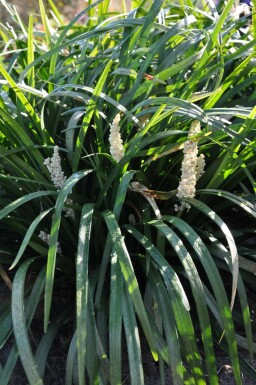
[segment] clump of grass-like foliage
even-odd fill
[[[52,16],[48,16],[40,0],[41,25],[34,24],[32,15],[25,26],[13,8],[1,0],[12,16],[13,27],[1,25],[0,87],[0,224],[1,274],[12,290],[12,300],[1,305],[0,322],[0,339],[2,348],[14,336],[13,348],[0,368],[0,385],[7,385],[19,356],[30,385],[43,384],[47,358],[55,339],[63,327],[70,325],[69,351],[67,355],[65,384],[122,384],[122,354],[127,355],[131,385],[144,385],[141,339],[155,360],[159,360],[159,375],[163,384],[165,370],[170,371],[173,384],[219,384],[214,350],[217,343],[228,352],[237,385],[242,384],[241,369],[256,380],[256,373],[249,362],[240,361],[237,345],[247,348],[252,359],[254,348],[246,287],[254,288],[256,223],[255,196],[256,187],[255,128],[256,75],[255,66],[256,33],[255,2],[249,14],[236,16],[233,0],[215,6],[212,1],[132,1],[131,11],[120,14],[108,12],[109,1],[89,1],[89,7],[68,24],[64,23],[53,2],[49,0]],[[42,302],[44,331],[40,341],[33,339],[33,319]],[[205,165],[196,182],[181,184],[181,173],[195,181],[195,163],[204,156]],[[52,303],[60,289],[65,294],[63,307]],[[188,154],[192,147],[195,161]],[[191,133],[191,124],[199,130]]]

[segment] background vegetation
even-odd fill
[[[8,9],[15,26],[1,25],[0,158],[0,216],[1,274],[12,290],[12,299],[1,304],[0,323],[1,347],[13,340],[13,346],[6,361],[1,367],[0,385],[8,384],[19,357],[30,385],[43,384],[48,355],[62,329],[68,330],[65,384],[122,384],[125,361],[129,364],[131,385],[144,384],[143,353],[150,351],[153,359],[159,361],[159,382],[164,383],[166,369],[170,371],[173,384],[219,384],[214,352],[217,345],[229,353],[236,384],[242,384],[241,368],[256,380],[256,373],[250,363],[240,359],[237,346],[247,347],[252,360],[254,348],[247,292],[255,289],[255,173],[255,98],[255,50],[256,40],[255,3],[249,14],[237,10],[231,0],[217,7],[211,2],[132,1],[132,9],[127,14],[124,1],[122,13],[109,14],[107,1],[89,2],[88,7],[67,25],[51,0],[52,18],[47,16],[43,2],[39,1],[41,25],[35,24],[32,14],[27,24],[23,23],[13,8],[1,0],[2,7]],[[196,185],[196,196],[176,197],[188,135],[190,141],[205,158],[205,171]],[[110,143],[110,128],[120,130],[122,142]],[[123,143],[121,160],[114,157],[112,147]],[[194,134],[188,131],[195,122],[200,122],[201,130]],[[34,337],[39,324],[45,332]],[[184,207],[177,212],[176,205]]]
[[[70,20],[74,17],[85,8],[87,4],[85,0],[60,0],[53,2],[58,9],[62,16],[66,20]],[[27,23],[30,12],[31,14],[32,12],[37,20],[40,21],[40,12],[39,7],[38,0],[26,0],[26,7],[24,7],[24,2],[21,0],[9,0],[8,4],[16,7],[18,13],[22,20]],[[110,0],[109,5],[109,12],[120,12],[122,9],[122,1],[114,0]],[[7,21],[11,23],[10,13],[3,7],[1,9],[1,22],[4,23]],[[46,1],[45,8],[47,13],[51,12],[51,8]],[[129,0],[125,0],[125,4],[130,11],[131,1]]]

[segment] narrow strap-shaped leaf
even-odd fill
[[[233,202],[239,206],[244,210],[250,214],[255,218],[256,218],[256,210],[254,205],[250,202],[242,197],[238,196],[227,191],[225,191],[217,189],[205,189],[201,190],[198,190],[197,193],[200,194],[204,194],[215,195],[221,197],[222,197]]]
[[[239,354],[239,361],[241,369],[243,373],[247,373],[252,381],[256,381],[256,371],[254,367],[241,355],[243,354]],[[221,349],[223,349],[227,354],[228,352],[228,348],[226,343],[223,339],[220,343],[216,337],[216,343],[220,345]],[[246,383],[243,380],[243,384],[241,383],[243,385]]]
[[[247,299],[246,289],[242,278],[240,274],[239,273],[238,282],[238,290],[240,303],[241,307],[241,311],[244,323],[245,329],[245,333],[249,352],[251,361],[253,361],[254,356],[253,351],[253,343],[252,324],[251,319],[250,310]]]
[[[75,332],[73,336],[69,347],[68,354],[66,362],[65,381],[65,385],[73,385],[73,374],[74,366],[77,354],[77,332]]]
[[[174,36],[179,34],[180,31],[187,27],[191,24],[196,22],[194,15],[189,15],[183,19],[178,22],[170,28],[168,28],[167,32],[162,36],[151,46],[149,51],[147,54],[146,58],[141,66],[139,73],[128,95],[127,93],[120,102],[125,106],[133,99],[137,89],[140,84],[144,74],[147,70],[155,55],[159,53],[159,50],[163,48],[169,39]]]
[[[45,370],[48,355],[51,348],[52,348],[52,344],[62,324],[58,323],[54,323],[50,325],[48,330],[46,334],[44,334],[42,338],[37,347],[34,358],[38,368],[38,373],[43,379]]]
[[[235,344],[234,346],[235,334],[234,325],[232,319],[232,314],[229,307],[226,291],[218,270],[210,252],[196,232],[184,221],[176,217],[166,216],[162,219],[166,220],[178,229],[188,241],[197,255],[207,275],[217,302],[223,326],[223,330],[225,330],[225,334],[229,348],[229,352],[233,368],[233,369],[236,374],[240,372],[239,367],[237,350]]]
[[[36,113],[34,109],[24,94],[19,87],[8,73],[2,64],[0,62],[0,72],[2,75],[7,81],[16,94],[18,98],[19,99],[31,118],[34,122],[37,127],[41,126],[40,125],[40,119]]]
[[[190,310],[190,307],[188,299],[177,274],[176,273],[164,257],[156,247],[149,240],[145,235],[140,232],[134,227],[130,225],[124,225],[125,229],[134,237],[135,237],[146,250],[150,255],[157,266],[163,277],[165,284],[169,290],[170,298],[175,300],[177,299],[181,302],[183,307],[188,311]]]
[[[55,5],[52,0],[48,0],[49,5],[57,19],[59,23],[63,26],[65,25],[65,23],[62,18],[62,16]]]
[[[68,123],[67,129],[65,131],[66,142],[67,154],[68,159],[71,165],[73,163],[73,159],[74,143],[75,134],[74,130],[77,126],[79,120],[85,113],[85,111],[83,110],[81,111],[76,111],[71,117]]]
[[[27,331],[26,320],[24,310],[24,287],[26,274],[29,267],[34,260],[35,259],[30,259],[23,264],[18,270],[16,274],[13,282],[12,303],[12,314],[14,333],[20,356],[20,357],[30,385],[43,385],[43,382],[39,374],[33,355],[28,337]]]
[[[180,385],[184,385],[183,378],[183,369],[181,357],[180,345],[177,326],[175,320],[172,308],[168,294],[166,289],[159,275],[155,269],[150,269],[149,274],[149,278],[152,282],[152,285],[159,308],[168,347],[170,356],[171,370],[173,384]]]
[[[97,347],[100,363],[100,370],[101,368],[102,377],[108,379],[109,381],[110,377],[109,362],[107,356],[107,355],[103,347],[102,341],[100,338],[98,330],[96,329]]]
[[[141,7],[143,7],[146,1],[147,0],[141,0],[143,1],[139,0],[132,0],[131,9],[135,9]]]
[[[240,128],[238,132],[238,136],[234,135],[236,140],[233,139],[231,144],[228,146],[221,144],[225,150],[218,160],[218,165],[213,176],[207,185],[207,189],[219,187],[223,182],[224,175],[223,173],[225,169],[225,176],[228,177],[232,173],[234,173],[240,166],[242,171],[246,174],[248,178],[251,182],[254,188],[254,181],[245,164],[248,163],[248,159],[254,155],[252,150],[256,149],[255,148],[255,141],[250,141],[246,138],[246,134],[253,128],[254,120],[256,112],[256,105],[250,112],[245,121],[241,126],[239,125]],[[246,139],[247,144],[242,151],[239,152],[242,144]],[[231,136],[233,136],[233,129],[231,132]],[[227,128],[224,129],[227,131]],[[236,175],[238,174],[236,171]]]
[[[18,349],[17,348],[16,344],[14,344],[9,354],[4,367],[3,368],[0,377],[0,385],[9,385],[10,383],[10,379],[16,364],[19,357]]]
[[[31,224],[28,229],[26,234],[22,241],[22,243],[16,256],[10,268],[11,269],[13,269],[17,264],[20,260],[36,228],[41,221],[52,209],[51,207],[50,209],[46,210],[38,215],[35,219]]]
[[[244,357],[242,354],[239,354],[239,360],[242,372],[247,374],[250,378],[251,380],[255,382],[256,380],[256,371],[252,364],[246,359]]]
[[[68,45],[72,44],[80,40],[80,37],[85,38],[84,34],[80,34],[75,39],[71,39],[67,42],[62,43],[70,29],[82,16],[88,12],[89,6],[73,18],[63,30],[56,43],[53,49],[49,51],[35,59],[33,63],[32,63],[24,69],[20,76],[21,83],[23,81],[27,73],[32,66],[35,66],[42,61],[51,58],[50,69],[50,75],[53,75],[55,73],[58,56],[59,52]],[[89,31],[89,35],[94,35],[98,35],[100,31]],[[90,6],[93,7],[105,0],[98,0]],[[108,30],[108,26],[106,29]]]
[[[122,309],[124,325],[127,346],[128,352],[129,365],[130,375],[130,381],[131,385],[144,385],[144,377],[143,372],[140,341],[139,337],[138,326],[136,321],[136,317],[133,304],[130,296],[128,292],[126,286],[123,290],[122,305]]]
[[[46,268],[44,265],[38,273],[35,281],[25,308],[25,313],[27,326],[29,326],[31,323],[41,298],[45,284],[45,272]]]
[[[158,15],[163,4],[163,0],[158,0],[160,1],[153,2],[151,7],[149,11],[147,13],[143,27],[141,29],[140,34],[138,37],[138,42],[139,46],[143,47],[146,46],[146,41],[147,43],[149,33],[151,28],[152,28],[152,24],[157,15]]]
[[[95,99],[99,96],[105,83],[107,79],[108,74],[111,68],[113,61],[110,59],[101,75],[93,92],[92,98],[90,100],[86,108],[86,112],[84,117],[80,131],[79,131],[74,154],[73,165],[73,170],[76,172],[79,161],[84,142],[85,136],[93,115],[97,107]],[[102,152],[103,138],[103,134],[96,126],[96,135],[99,147]]]
[[[253,342],[252,327],[251,323],[249,307],[246,292],[242,278],[239,272],[238,279],[238,284],[237,289],[241,306],[242,313],[242,317],[244,322],[245,331],[247,342],[249,352],[251,358],[253,355]],[[232,263],[229,256],[229,251],[222,243],[214,241],[215,247],[210,249],[213,255],[217,256],[216,262],[217,266],[221,267],[224,271],[225,270],[231,269],[231,265]],[[234,343],[231,341],[234,341],[234,335],[232,335],[230,343],[231,347],[229,346],[230,352],[235,347]],[[226,327],[227,331],[226,332],[227,334],[231,331]],[[236,367],[234,362],[234,371],[235,373]],[[232,357],[231,353],[230,353],[231,359]],[[228,344],[230,342],[227,340]]]
[[[121,379],[121,336],[122,316],[121,312],[122,306],[122,278],[119,263],[114,253],[111,260],[111,286],[110,309],[109,341],[110,351],[110,373],[113,383],[118,383]],[[119,218],[125,199],[129,184],[135,172],[133,171],[129,171],[124,174],[119,184],[113,211],[116,217]],[[112,245],[111,235],[109,234],[107,238],[106,245],[104,252],[104,258],[101,267],[98,287],[97,288],[97,297],[101,296],[101,292],[103,288],[104,278]]]
[[[153,356],[157,361],[158,355],[156,349],[156,344],[154,335],[152,333],[148,318],[139,288],[139,287],[133,268],[130,257],[125,244],[120,228],[113,213],[106,211],[103,215],[109,230],[113,243],[114,250],[116,251],[123,275],[136,310],[137,315],[139,319],[144,332],[151,350]]]
[[[223,9],[222,13],[218,19],[217,22],[214,22],[214,28],[211,34],[206,46],[203,54],[198,62],[192,75],[185,91],[183,94],[182,98],[186,99],[190,96],[196,83],[200,77],[201,73],[210,57],[211,50],[213,49],[214,45],[218,45],[218,42],[219,34],[224,23],[226,18],[230,11],[234,2],[234,0],[228,0]]]
[[[29,18],[28,36],[28,40],[27,57],[27,61],[28,65],[34,61],[34,54],[33,35],[33,15],[30,15]],[[28,72],[27,77],[28,75],[28,85],[34,88],[35,88],[35,70],[33,66]]]
[[[86,327],[87,331],[86,352],[87,352],[86,357],[86,368],[90,378],[90,383],[95,384],[99,384],[99,356],[103,366],[103,370],[106,374],[107,364],[106,359],[106,355],[102,355],[102,349],[101,342],[98,338],[98,334],[95,317],[93,299],[92,301],[91,286],[88,289],[88,310],[86,314]]]
[[[12,320],[10,311],[8,308],[8,312],[4,314],[1,314],[2,318],[0,324],[0,328],[1,332],[0,333],[0,346],[3,346],[5,342],[8,338],[11,333],[12,329]]]
[[[45,37],[47,44],[48,48],[52,47],[51,46],[51,35],[50,30],[49,21],[47,17],[46,11],[42,0],[39,0],[39,5],[41,17],[43,25],[45,36]]]
[[[109,317],[109,353],[110,373],[111,383],[116,384],[121,384],[122,366],[122,337],[121,339],[122,331],[122,312],[123,290],[122,288],[123,284],[123,278],[119,262],[118,256],[116,251],[113,251],[111,259],[111,275],[110,294]],[[112,248],[115,250],[115,247]]]
[[[135,174],[137,172],[133,170],[128,170],[130,171],[125,172],[121,179],[119,183],[115,201],[113,209],[113,212],[116,218],[119,219],[125,200],[127,192],[130,182]]]
[[[176,63],[171,66],[169,66],[157,74],[157,79],[166,80],[171,77],[177,74],[178,73],[183,71],[188,67],[192,65],[198,60],[200,59],[203,53],[203,49],[198,52],[197,52],[193,55],[186,58],[177,63]]]
[[[90,241],[93,210],[93,205],[89,204],[84,205],[82,210],[79,230],[77,254],[76,265],[76,294],[77,326],[77,343],[78,367],[79,385],[85,385],[85,366],[86,344],[87,332],[86,321],[88,309],[88,293],[89,279],[88,274],[89,252],[89,247]]]
[[[125,200],[128,187],[133,176],[136,172],[131,170],[126,172],[122,177],[119,183],[116,197],[114,205],[113,212],[115,215],[116,219],[119,219],[123,205]],[[107,266],[109,262],[109,257],[112,249],[111,238],[108,234],[103,254],[103,256],[99,276],[95,301],[95,305],[97,308],[100,302],[101,295],[103,288]]]
[[[24,151],[30,160],[31,174],[33,171],[33,179],[36,179],[38,183],[45,183],[46,179],[42,175],[41,167],[44,161],[44,158],[39,150],[42,146],[35,144],[35,142],[30,139],[28,134],[25,129],[14,120],[8,111],[0,108],[0,114],[8,124],[1,126],[1,130],[12,144],[16,143],[19,144],[10,150],[1,148],[1,153],[0,157],[5,159],[8,163],[12,164],[13,161],[19,160],[20,164],[24,164],[26,162],[17,156],[10,156],[13,154],[17,154]],[[24,170],[24,167],[22,167],[20,171]],[[13,141],[13,135],[16,138]],[[16,164],[15,162],[15,166],[20,167]],[[32,170],[32,163],[34,167]],[[26,163],[27,166],[28,159]]]
[[[45,279],[45,269],[43,268],[38,275],[35,283],[34,284],[33,288],[28,301],[27,301],[25,314],[27,329],[31,322],[39,302],[44,287]],[[3,370],[2,376],[0,376],[0,385],[4,385],[8,383],[11,374],[16,362],[19,355],[15,343],[9,355],[5,366]],[[5,328],[5,321],[3,325],[1,322],[1,335]]]
[[[72,190],[72,189],[81,179],[89,174],[93,170],[84,170],[79,172],[75,173],[68,178],[58,196],[55,207],[51,230],[48,255],[46,277],[45,300],[44,326],[45,332],[47,329],[50,313],[52,294],[54,277],[56,260],[57,247],[59,228],[60,228],[61,216],[64,204],[68,195]]]
[[[122,104],[114,99],[103,92],[99,92],[98,94],[97,92],[97,97],[100,98],[105,101],[114,106],[119,111],[123,113],[140,128],[142,129],[143,127],[139,120],[136,117],[136,116],[131,113],[129,109],[125,108]],[[63,89],[75,88],[73,84],[64,84],[60,89],[60,90],[57,89],[53,92],[47,97],[49,99],[54,96],[63,94],[64,96],[66,91],[63,91]],[[76,90],[78,90],[85,91],[91,94],[95,94],[95,89],[91,87],[85,86],[81,86],[77,85],[75,86]],[[71,94],[75,96],[77,94]],[[86,102],[89,99],[85,99]]]
[[[101,2],[98,7],[98,13],[101,17],[101,18],[105,16],[103,15],[107,15],[109,8],[110,0],[106,0],[102,2]]]
[[[205,301],[202,283],[194,263],[189,253],[183,244],[181,240],[172,229],[161,221],[151,221],[150,223],[154,225],[164,235],[175,251],[181,262],[190,283],[198,314],[204,346],[206,353],[206,357],[211,358],[208,362],[208,368],[212,384],[217,384],[217,372],[215,364],[211,328],[207,308],[205,304]],[[201,365],[197,366],[195,371],[193,371],[193,365],[191,360],[190,366],[191,365],[193,373],[197,382],[200,383],[203,381],[203,373]]]
[[[189,204],[205,214],[218,225],[225,236],[230,250],[232,264],[230,268],[231,268],[233,278],[232,285],[232,292],[230,306],[232,310],[234,304],[237,287],[239,269],[238,256],[236,245],[233,236],[228,227],[220,217],[210,208],[205,204],[195,199],[191,199],[187,198],[186,200]]]
[[[234,80],[234,76],[238,77],[243,70],[255,56],[254,52],[245,58],[243,62],[236,66],[236,67],[232,73],[226,78],[221,87],[218,93],[217,93],[209,98],[204,107],[205,109],[209,109],[214,106],[224,92],[233,84]],[[228,1],[233,3],[234,0],[230,0]]]
[[[22,205],[34,199],[49,195],[57,195],[57,192],[55,191],[40,191],[32,193],[31,193],[20,198],[19,198],[8,205],[0,211],[0,220],[7,216],[9,214],[16,209]]]

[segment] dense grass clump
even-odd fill
[[[159,363],[159,377],[164,384],[165,371],[170,372],[173,384],[219,384],[214,350],[217,344],[229,353],[236,383],[242,385],[240,367],[256,380],[256,373],[249,362],[239,360],[238,345],[247,348],[252,359],[254,346],[246,288],[255,289],[255,241],[256,223],[255,194],[256,190],[255,131],[256,74],[255,70],[256,34],[255,6],[240,14],[231,0],[216,7],[213,2],[134,1],[128,14],[123,1],[123,13],[108,13],[109,1],[89,1],[88,7],[67,25],[51,0],[52,18],[48,17],[40,0],[41,25],[35,23],[31,15],[27,26],[4,0],[0,0],[13,17],[13,27],[1,25],[0,87],[0,249],[1,275],[12,288],[12,300],[1,305],[0,322],[0,339],[2,348],[14,337],[13,347],[6,362],[0,368],[0,385],[7,385],[19,356],[30,385],[43,385],[47,358],[55,339],[64,327],[69,329],[65,384],[122,384],[124,360],[129,362],[129,380],[132,385],[145,384],[141,343]],[[45,331],[40,338],[33,338],[35,318]],[[61,292],[64,306],[56,304]],[[43,315],[37,319],[43,303]]]

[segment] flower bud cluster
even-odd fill
[[[119,126],[120,118],[120,114],[118,113],[111,124],[110,125],[111,129],[110,130],[109,140],[110,144],[110,152],[112,157],[118,162],[123,158],[124,154],[124,150],[123,143],[120,132],[120,124]]]
[[[59,190],[62,188],[67,178],[66,177],[61,167],[61,159],[59,153],[59,147],[55,145],[53,156],[50,158],[45,159],[44,163],[46,166],[51,176],[51,179],[55,187]],[[64,208],[65,216],[66,217],[70,217],[74,218],[74,210],[71,208]],[[72,199],[68,198],[67,203],[71,205],[73,203]]]
[[[74,210],[75,209],[67,207],[63,209],[65,213],[65,217],[67,218],[69,217],[73,219],[75,219],[75,215]],[[72,205],[73,204],[73,200],[71,198],[67,198],[66,202],[68,205]]]
[[[42,229],[38,235],[39,238],[48,245],[49,245],[50,241],[50,234],[49,234],[44,231]],[[62,254],[62,252],[59,242],[57,242],[57,252],[60,254]]]
[[[204,173],[205,163],[205,158],[204,154],[200,154],[197,160],[196,171],[196,181],[198,181]]]
[[[178,191],[176,195],[179,199],[188,198],[194,198],[196,193],[196,184],[197,180],[201,177],[204,172],[205,160],[203,155],[198,156],[198,148],[196,140],[189,140],[192,137],[200,132],[200,121],[193,121],[190,128],[188,135],[188,139],[184,144],[184,151],[183,149],[184,157],[182,162],[181,171],[182,173],[180,182],[178,187]],[[186,208],[189,210],[191,206],[188,203],[182,202],[180,206],[175,205],[175,210],[177,211],[182,210]]]
[[[57,189],[61,189],[66,181],[66,177],[63,172],[61,166],[61,159],[59,153],[59,147],[55,145],[53,156],[50,158],[45,159],[44,163],[46,166],[51,176],[51,179]]]

